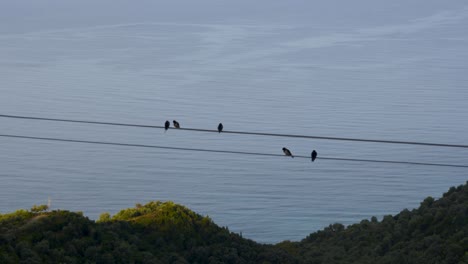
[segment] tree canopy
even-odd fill
[[[395,216],[387,215],[380,221],[375,217],[347,227],[337,223],[332,224],[323,230],[311,234],[301,241],[295,242],[286,241],[273,245],[260,244],[229,231],[227,227],[218,227],[208,216],[202,216],[181,205],[170,202],[156,201],[122,210],[113,216],[104,212],[97,221],[93,221],[79,213],[61,210],[47,211],[47,206],[35,206],[29,210],[21,210],[7,214],[0,214],[0,263],[448,263],[468,263],[468,184],[457,187],[453,187],[438,200],[428,197],[421,204],[419,208],[411,210],[405,209]]]

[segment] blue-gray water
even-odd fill
[[[185,127],[214,129],[222,121],[226,130],[468,144],[468,8],[463,1],[444,2],[430,1],[357,1],[355,5],[340,7],[338,1],[311,3],[295,0],[287,4],[261,1],[253,6],[247,1],[220,4],[203,0],[199,6],[180,0],[189,7],[142,1],[139,5],[123,1],[109,9],[103,4],[95,7],[89,2],[67,4],[51,1],[40,3],[19,3],[7,0],[0,4],[0,114],[6,114],[160,125],[167,119],[176,119]],[[78,210],[95,219],[103,212],[115,213],[121,209],[152,200],[172,200],[213,219],[216,223],[260,242],[274,242],[299,239],[334,222],[349,224],[374,216],[396,213],[405,208],[414,208],[427,196],[439,197],[451,186],[462,184],[468,179],[466,168],[435,167],[319,160],[321,156],[459,164],[468,165],[468,150],[462,149],[250,136],[153,129],[62,123],[0,118],[0,133],[72,139],[283,154],[281,148],[286,146],[296,155],[307,155],[315,148],[320,157],[315,163],[302,159],[177,151],[0,138],[0,213],[46,203],[50,196],[53,209]]]

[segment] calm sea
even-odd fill
[[[5,114],[156,125],[175,119],[184,127],[215,129],[220,121],[226,130],[464,144],[468,144],[468,9],[454,2],[444,8],[434,5],[414,12],[388,3],[391,14],[374,6],[372,14],[354,9],[336,21],[322,20],[294,19],[294,11],[277,7],[276,13],[256,19],[248,11],[246,17],[229,16],[224,19],[219,15],[210,20],[190,16],[184,19],[151,16],[88,20],[77,15],[69,21],[66,14],[59,17],[37,15],[39,7],[5,6],[23,16],[33,13],[29,21],[13,15],[4,17],[0,29],[0,114]],[[313,163],[307,159],[198,152],[0,138],[0,213],[47,203],[49,197],[53,208],[80,211],[94,220],[103,212],[115,213],[122,209],[153,200],[172,200],[211,218],[217,223],[256,241],[272,243],[284,240],[297,240],[332,223],[352,224],[369,217],[396,213],[405,208],[415,208],[427,196],[439,197],[452,186],[466,183],[468,168],[460,168],[320,160],[320,156],[363,159],[373,159],[468,165],[468,149],[383,144],[209,133],[142,128],[79,124],[0,118],[0,134],[5,134],[178,147],[282,154],[281,147],[288,147],[295,155],[308,155],[316,148],[319,158]],[[399,17],[393,16],[399,8],[405,9]],[[295,1],[295,8],[300,9],[300,1]]]

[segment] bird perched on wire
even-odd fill
[[[167,131],[170,126],[170,122],[167,120],[166,119],[165,126],[165,131]]]
[[[218,128],[218,132],[221,133],[223,129],[223,127],[222,123],[219,123]]]
[[[295,157],[293,156],[290,150],[284,147],[282,149],[285,155],[287,156],[291,156],[293,158]]]
[[[314,149],[311,154],[311,159],[313,163],[317,157],[317,153]]]
[[[180,128],[180,126],[179,122],[178,122],[175,120],[173,120],[173,124],[175,128]]]

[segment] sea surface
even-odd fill
[[[357,1],[355,5],[337,8],[339,1],[309,3],[295,0],[287,4],[276,1],[252,4],[246,1],[217,4],[207,1],[181,8],[175,4],[118,2],[107,9],[102,3],[87,13],[93,2],[67,4],[56,1],[21,3],[7,1],[0,3],[0,114],[138,124],[162,126],[166,120],[178,120],[182,127],[213,129],[222,121],[225,130],[458,144],[468,145],[468,3],[461,1],[442,2],[434,1]],[[297,155],[308,156],[314,148],[319,158],[313,163],[308,159],[75,143],[0,137],[0,214],[51,201],[51,208],[80,211],[93,220],[105,211],[114,214],[122,209],[154,200],[173,201],[211,218],[218,224],[259,242],[274,243],[285,240],[298,240],[333,223],[352,224],[373,216],[378,217],[417,207],[426,196],[439,197],[452,186],[463,184],[468,180],[468,168],[445,167],[327,160],[319,157],[385,160],[468,165],[468,149],[427,146],[403,145],[199,132],[170,129],[165,134],[163,129],[54,122],[0,117],[0,134],[204,149],[281,154],[284,146]]]

